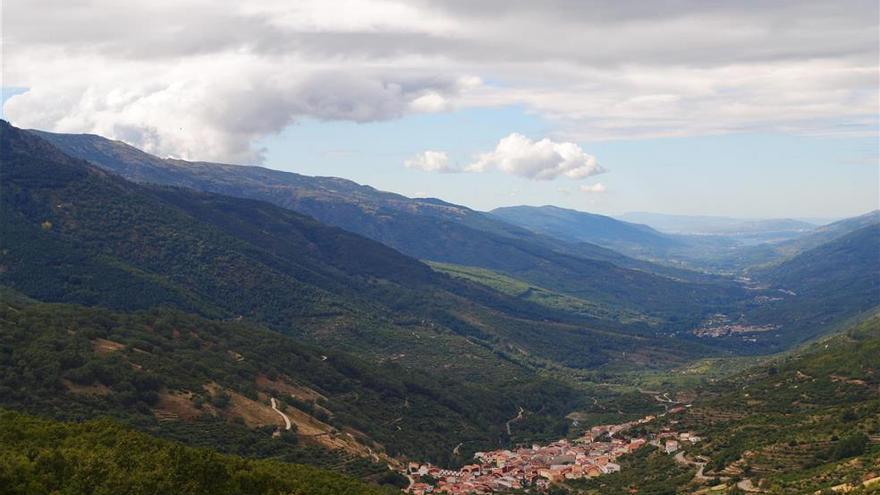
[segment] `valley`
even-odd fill
[[[226,3],[196,0],[2,0],[0,15],[0,495],[880,495],[880,3],[866,0],[756,2],[592,0],[240,0]]]
[[[522,207],[483,212],[433,199],[413,199],[336,178],[306,176],[253,167],[161,158],[101,136],[53,134],[19,129],[3,121],[0,127],[0,228],[0,415],[15,463],[0,466],[0,483],[26,483],[16,472],[36,473],[50,488],[84,475],[81,460],[98,441],[84,424],[149,447],[138,461],[148,464],[172,450],[184,458],[207,456],[201,468],[223,472],[215,493],[235,492],[256,478],[262,487],[302,487],[302,493],[630,493],[809,493],[845,484],[860,494],[878,474],[878,309],[880,305],[880,226],[876,212],[812,229],[790,223],[783,239],[748,243],[732,238],[706,240],[573,210]],[[62,466],[55,475],[22,452],[27,444]],[[141,482],[160,484],[181,473],[155,473]],[[68,439],[56,448],[43,439],[49,430]],[[118,487],[126,474],[101,477],[102,486]],[[101,455],[114,456],[125,444],[103,443]],[[107,473],[128,473],[129,466],[106,462]],[[13,439],[16,428],[32,437]],[[776,233],[765,224],[748,228]]]

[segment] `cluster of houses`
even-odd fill
[[[651,441],[649,443],[663,450],[668,454],[676,453],[683,444],[688,443],[693,444],[698,442],[702,439],[690,432],[681,432],[663,431],[656,435],[656,437]]]
[[[428,464],[408,463],[407,473],[414,481],[407,491],[415,495],[436,494],[482,494],[526,488],[533,488],[540,491],[552,484],[569,480],[595,477],[619,471],[621,466],[615,462],[620,456],[634,452],[649,442],[646,438],[623,438],[618,434],[635,426],[655,420],[653,415],[639,420],[616,425],[597,426],[578,439],[571,441],[563,439],[544,446],[534,445],[513,450],[499,450],[488,452],[477,452],[474,456],[475,462],[455,470],[442,469]],[[679,449],[679,442],[696,442],[700,439],[690,433],[677,433],[665,431],[652,438],[651,443],[671,453]]]
[[[701,327],[693,330],[692,332],[695,336],[715,338],[740,334],[769,332],[780,328],[779,325],[774,325],[770,324],[762,325],[730,324],[708,327]]]

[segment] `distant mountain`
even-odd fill
[[[817,225],[800,220],[788,219],[744,219],[725,217],[657,214],[659,213],[632,212],[620,216],[620,219],[632,222],[644,223],[664,233],[687,235],[712,236],[723,236],[732,237],[748,243],[769,242],[776,242],[797,237],[814,229]]]
[[[549,236],[575,243],[582,242],[592,243],[626,252],[654,252],[681,245],[684,243],[674,237],[659,232],[648,226],[621,221],[611,217],[551,206],[532,207],[528,206],[515,206],[494,209],[490,213],[494,216],[515,225]]]
[[[633,257],[664,265],[703,270],[714,273],[736,274],[743,268],[753,264],[753,256],[760,260],[766,259],[767,252],[743,244],[754,241],[730,233],[696,234],[665,233],[643,224],[628,222],[609,217],[549,206],[539,207],[524,207],[497,208],[491,213],[502,219],[530,230],[568,242],[588,242],[612,249]],[[750,234],[764,240],[765,234]],[[645,214],[648,218],[653,218],[653,214]],[[691,220],[702,217],[686,217]]]
[[[810,249],[839,238],[854,231],[868,226],[880,224],[880,210],[875,210],[868,213],[858,216],[845,219],[815,228],[807,234],[796,239],[782,243],[773,247],[779,252],[790,255]]]
[[[573,244],[540,235],[468,208],[433,199],[411,199],[338,178],[312,177],[256,167],[161,159],[120,142],[92,135],[68,135],[31,131],[72,155],[138,182],[170,185],[265,201],[312,216],[322,222],[377,240],[406,254],[421,259],[490,269],[577,297],[636,310],[669,315],[673,307],[690,306],[684,313],[692,314],[700,303],[716,304],[739,295],[735,287],[719,287],[716,279],[690,271],[666,267],[628,257],[611,250],[587,243]]]

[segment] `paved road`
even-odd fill
[[[273,396],[270,400],[272,409],[282,417],[285,423],[285,430],[291,430],[292,424],[288,416],[277,408],[277,401]]]

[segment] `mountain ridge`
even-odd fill
[[[668,298],[680,295],[679,304],[688,304],[695,294],[706,292],[709,299],[721,297],[721,292],[733,295],[736,291],[732,283],[695,272],[665,267],[627,257],[608,249],[585,243],[574,245],[543,237],[471,209],[441,201],[411,199],[338,178],[317,178],[256,167],[160,159],[124,144],[92,136],[55,134],[30,130],[66,151],[136,181],[155,182],[240,197],[262,200],[312,216],[322,222],[374,239],[416,258],[498,270],[555,289],[575,296],[613,301],[617,304],[643,303],[649,311],[664,311],[656,302],[658,286]],[[679,282],[696,283],[692,287]]]

